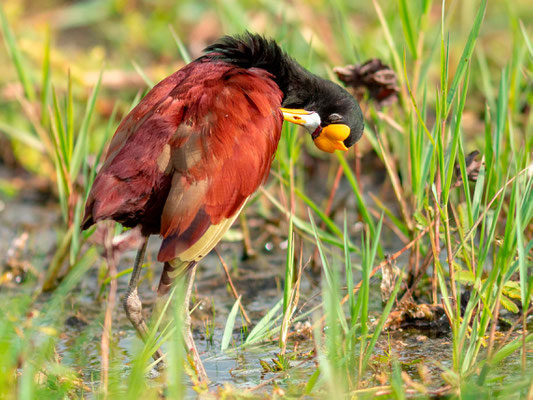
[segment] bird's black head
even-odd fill
[[[343,88],[332,82],[313,75],[300,67],[300,78],[293,81],[289,86],[288,95],[284,98],[282,111],[286,120],[303,126],[310,132],[317,147],[326,152],[332,152],[336,150],[346,150],[361,138],[364,128],[363,116],[357,101]]]
[[[359,105],[353,96],[348,93],[344,88],[331,81],[325,80],[317,77],[314,83],[316,87],[311,90],[314,96],[310,99],[310,103],[305,105],[303,108],[317,112],[320,117],[321,125],[323,129],[331,125],[345,125],[349,127],[350,131],[349,136],[343,140],[345,146],[350,147],[360,139],[363,133],[364,127],[363,115]]]
[[[240,36],[232,37],[227,36],[205,50],[211,59],[217,59],[237,65],[244,68],[262,68],[271,73],[276,83],[283,93],[282,110],[285,120],[304,126],[312,135],[315,145],[323,151],[332,152],[337,149],[346,150],[361,138],[364,127],[363,116],[357,101],[345,89],[333,82],[319,77],[306,70],[280,48],[275,41],[267,39],[259,35],[246,33]]]

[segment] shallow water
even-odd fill
[[[280,351],[276,341],[265,343],[254,347],[221,353],[220,344],[227,316],[235,301],[228,287],[224,273],[217,256],[212,253],[199,264],[193,299],[193,304],[199,304],[192,316],[195,340],[202,357],[213,388],[229,383],[242,389],[249,388],[268,382],[259,392],[266,390],[275,382],[280,388],[305,382],[316,368],[315,361],[311,356],[301,356],[292,361],[288,374],[277,374],[264,371],[259,360],[269,361]],[[105,303],[98,295],[98,268],[93,267],[82,280],[80,287],[64,305],[64,327],[58,342],[57,351],[63,363],[80,372],[86,385],[93,388],[98,385],[100,365],[100,344]],[[257,249],[258,257],[241,261],[242,247],[240,242],[224,242],[217,246],[222,256],[232,269],[233,280],[237,290],[242,296],[242,302],[254,325],[282,296],[285,257],[284,242],[272,232]],[[43,198],[30,191],[12,199],[3,199],[0,214],[0,250],[4,255],[12,245],[14,239],[24,232],[28,232],[28,241],[21,255],[38,271],[44,271],[56,243],[56,227],[60,222],[59,210],[52,202],[43,204]],[[438,335],[434,332],[408,331],[398,331],[383,334],[377,344],[368,379],[387,367],[392,357],[396,357],[410,376],[420,382],[420,368],[423,364],[427,369],[426,387],[437,388],[444,384],[440,373],[451,366],[452,343],[448,333]],[[128,373],[133,355],[139,350],[141,343],[122,310],[121,304],[119,300],[114,311],[112,356],[122,364],[124,373]],[[321,289],[318,277],[306,271],[301,284],[300,314],[319,304]],[[145,269],[139,292],[147,311],[153,305],[161,268],[157,262],[152,262],[149,268]],[[35,286],[34,278],[27,279],[33,283],[13,284],[6,288],[0,287],[0,298],[28,295]],[[381,309],[378,280],[373,278],[371,317],[377,318]],[[520,367],[519,354],[505,360],[498,373],[505,374],[516,373]],[[119,271],[131,267],[136,251],[127,251],[119,262]],[[313,341],[302,339],[299,343],[298,354],[303,355],[313,350]],[[147,260],[155,260],[159,244],[158,238],[151,238]],[[119,298],[124,294],[129,278],[128,274],[119,279]],[[233,336],[235,344],[239,345],[241,321],[237,318]],[[211,341],[205,335],[207,322],[215,327]],[[261,227],[254,227],[251,235],[260,235]],[[533,355],[528,353],[528,364],[533,366]],[[42,295],[39,302],[43,303],[49,295]],[[312,251],[313,247],[306,243],[307,251]],[[389,242],[391,250],[395,250],[393,244]]]

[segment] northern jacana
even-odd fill
[[[267,178],[280,137],[283,120],[303,126],[308,130],[316,146],[324,151],[346,150],[362,136],[364,125],[360,107],[351,95],[337,84],[312,74],[287,55],[274,41],[255,34],[246,33],[235,37],[226,36],[204,50],[205,54],[158,83],[122,121],[112,139],[104,163],[95,179],[86,204],[83,230],[101,220],[114,220],[127,227],[140,226],[144,239],[138,251],[124,303],[126,314],[142,338],[146,338],[147,332],[137,288],[148,237],[156,233],[163,238],[157,258],[164,266],[158,290],[158,297],[168,292],[174,279],[185,271],[192,271],[188,291],[190,295],[195,264],[213,249],[238,215],[247,200]],[[189,321],[186,325],[185,342],[194,359],[201,378],[207,379],[193,340]],[[153,357],[159,359],[163,355],[159,350]],[[185,304],[188,316],[188,296]]]

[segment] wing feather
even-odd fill
[[[196,134],[192,133],[180,146],[173,146],[171,155],[176,175],[180,175],[180,180],[173,179],[170,194],[177,187],[176,192],[191,190],[201,183],[201,191],[194,194],[197,205],[187,204],[182,200],[177,204],[169,194],[166,202],[161,224],[164,240],[158,258],[161,262],[184,257],[195,259],[208,253],[229,227],[249,196],[254,193],[268,175],[281,132],[282,117],[279,111],[282,94],[267,74],[261,70],[254,71],[231,68],[211,91],[210,102],[203,95],[199,102],[189,107],[191,128]],[[192,220],[191,211],[208,215],[210,227],[200,224],[201,236],[188,227]],[[204,245],[191,253],[186,251],[199,241]],[[187,122],[189,115],[184,115]]]
[[[267,72],[261,69],[242,69],[223,62],[216,62],[199,59],[158,84],[121,123],[109,147],[106,159],[95,181],[86,205],[84,228],[101,219],[113,219],[129,226],[141,225],[146,233],[160,233],[164,239],[157,259],[164,262],[179,258],[180,254],[194,258],[205,255],[220,239],[249,197],[267,177],[281,133],[282,117],[280,110],[282,93]]]

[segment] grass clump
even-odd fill
[[[32,260],[36,267],[22,286],[9,286],[3,272],[1,295],[6,305],[0,324],[0,398],[66,397],[138,398],[142,396],[180,398],[196,392],[251,397],[262,390],[269,395],[403,398],[447,395],[453,398],[527,398],[532,394],[530,313],[532,296],[533,202],[531,87],[533,52],[528,2],[405,2],[352,3],[339,0],[255,5],[242,1],[223,1],[214,5],[195,2],[50,2],[54,9],[47,14],[26,12],[18,2],[8,1],[0,7],[0,24],[6,52],[1,54],[3,86],[15,88],[1,92],[0,129],[7,147],[1,158],[45,180],[61,221],[54,228],[58,239],[48,258]],[[255,351],[264,351],[253,366],[262,371],[245,390],[230,373],[224,390],[199,386],[177,332],[184,317],[177,306],[184,299],[183,286],[178,285],[166,306],[174,322],[156,319],[146,346],[122,344],[117,321],[112,326],[98,310],[75,346],[64,341],[65,316],[85,301],[78,288],[106,296],[89,295],[98,308],[114,310],[118,282],[129,272],[113,270],[109,258],[100,264],[99,289],[87,289],[86,282],[98,279],[90,268],[98,262],[96,234],[79,232],[83,206],[108,141],[119,121],[149,87],[199,54],[199,49],[223,34],[238,33],[245,29],[273,36],[288,52],[315,73],[335,79],[332,68],[378,58],[395,74],[395,103],[384,105],[365,91],[361,99],[366,122],[365,136],[353,153],[324,157],[293,127],[285,127],[270,181],[245,209],[243,237],[250,227],[255,251],[269,243],[254,243],[254,225],[277,227],[283,268],[272,273],[282,282],[274,298],[261,298],[268,305],[237,338],[234,332],[249,305],[246,294],[229,298],[226,317],[218,303],[208,327],[208,365],[218,365],[221,356],[237,365]],[[448,326],[449,352],[443,359],[424,358],[416,374],[395,341],[383,334],[392,313],[408,304],[442,308]],[[168,353],[168,369],[156,378],[149,376],[151,351],[162,342]],[[302,352],[296,351],[295,325],[304,322],[310,324]],[[82,346],[95,347],[97,362],[71,354]],[[108,354],[100,357],[101,323],[108,332]],[[383,301],[377,292],[376,278],[389,281]],[[85,38],[90,44],[69,47],[69,35]],[[322,279],[315,287],[306,273],[314,267]],[[108,235],[123,233],[121,226],[106,227]],[[433,381],[424,378],[424,368],[432,367]],[[238,262],[231,274],[247,273]],[[504,318],[510,320],[507,332],[500,328]],[[188,375],[193,383],[183,385]]]

